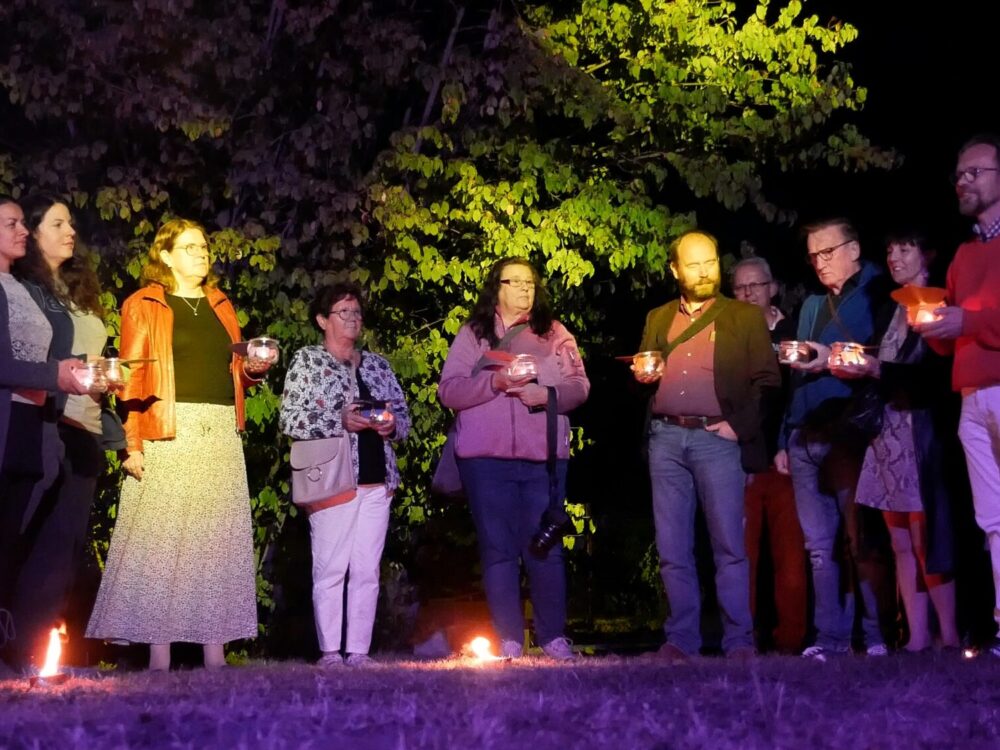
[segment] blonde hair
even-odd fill
[[[194,230],[200,231],[207,241],[208,234],[203,226],[197,222],[181,218],[175,218],[167,221],[161,225],[154,238],[149,250],[146,264],[142,271],[140,280],[144,285],[152,283],[163,286],[167,292],[175,291],[175,280],[171,269],[162,259],[162,253],[171,252],[178,237],[185,231]],[[217,286],[218,277],[210,267],[207,277],[203,282],[203,286],[213,287]]]

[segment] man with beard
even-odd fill
[[[977,522],[986,534],[991,557],[996,596],[994,617],[1000,624],[1000,469],[997,458],[1000,454],[1000,135],[987,134],[973,137],[959,151],[954,178],[960,213],[975,220],[974,232],[976,237],[958,248],[947,274],[948,307],[938,310],[936,321],[916,325],[915,329],[925,336],[930,346],[942,354],[954,354],[952,387],[962,393],[962,411],[959,426],[959,435],[965,451]],[[996,641],[989,652],[1000,658],[1000,645]]]
[[[745,658],[754,655],[749,597],[749,572],[744,543],[744,489],[746,473],[764,470],[770,462],[762,429],[762,402],[768,389],[780,388],[780,377],[764,316],[758,307],[719,295],[721,276],[716,240],[705,232],[689,231],[670,246],[670,267],[682,297],[651,311],[647,316],[640,351],[658,350],[664,353],[665,366],[660,373],[635,372],[637,381],[658,386],[651,399],[648,449],[657,550],[670,613],[664,625],[666,642],[655,655],[671,663],[682,662],[700,649],[700,591],[694,555],[695,507],[699,502],[706,520],[716,568],[716,588],[723,619],[723,648],[728,657]]]

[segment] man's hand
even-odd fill
[[[512,387],[506,391],[508,395],[514,395],[527,407],[534,407],[546,405],[548,400],[548,389],[535,383],[528,383],[523,385]]]
[[[863,354],[860,354],[861,362],[851,364],[831,365],[829,368],[831,373],[837,377],[843,379],[857,379],[869,377],[878,378],[880,374],[880,362],[878,358]]]
[[[664,367],[658,368],[651,372],[643,370],[637,370],[635,365],[630,365],[630,369],[631,369],[637,382],[644,384],[651,384],[657,382],[662,376]]]
[[[807,362],[792,362],[789,366],[793,369],[805,372],[819,372],[827,368],[828,361],[830,354],[830,347],[820,343],[812,341],[807,341],[806,343],[815,353],[815,357]]]
[[[790,471],[788,454],[786,450],[782,449],[777,452],[774,458],[774,465],[777,472],[783,475],[789,475]]]
[[[962,335],[964,320],[964,310],[959,307],[951,306],[935,309],[936,319],[930,322],[916,323],[911,327],[925,338],[944,339],[955,339]]]
[[[143,476],[144,468],[144,455],[142,451],[129,451],[127,457],[122,463],[122,467],[125,472],[136,479],[141,481]]]
[[[735,442],[738,442],[738,436],[727,421],[723,420],[723,421],[713,424],[705,426],[706,431],[713,432],[724,439]]]

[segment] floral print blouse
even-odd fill
[[[295,354],[286,375],[278,425],[284,434],[298,440],[306,440],[340,436],[344,434],[340,413],[344,406],[360,396],[350,366],[333,357],[321,344],[300,348]],[[393,444],[406,438],[410,428],[410,418],[403,392],[388,362],[382,357],[363,350],[358,371],[359,376],[369,388],[372,399],[389,401],[395,418],[395,431],[390,439],[383,441],[386,466],[386,487],[391,495],[399,485],[400,481]],[[355,479],[359,471],[358,439],[356,433],[349,433]]]

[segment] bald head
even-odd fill
[[[684,234],[671,245],[671,262],[670,267],[685,300],[689,302],[700,302],[715,297],[719,291],[721,280],[720,266],[716,239],[707,233],[693,231]]]

